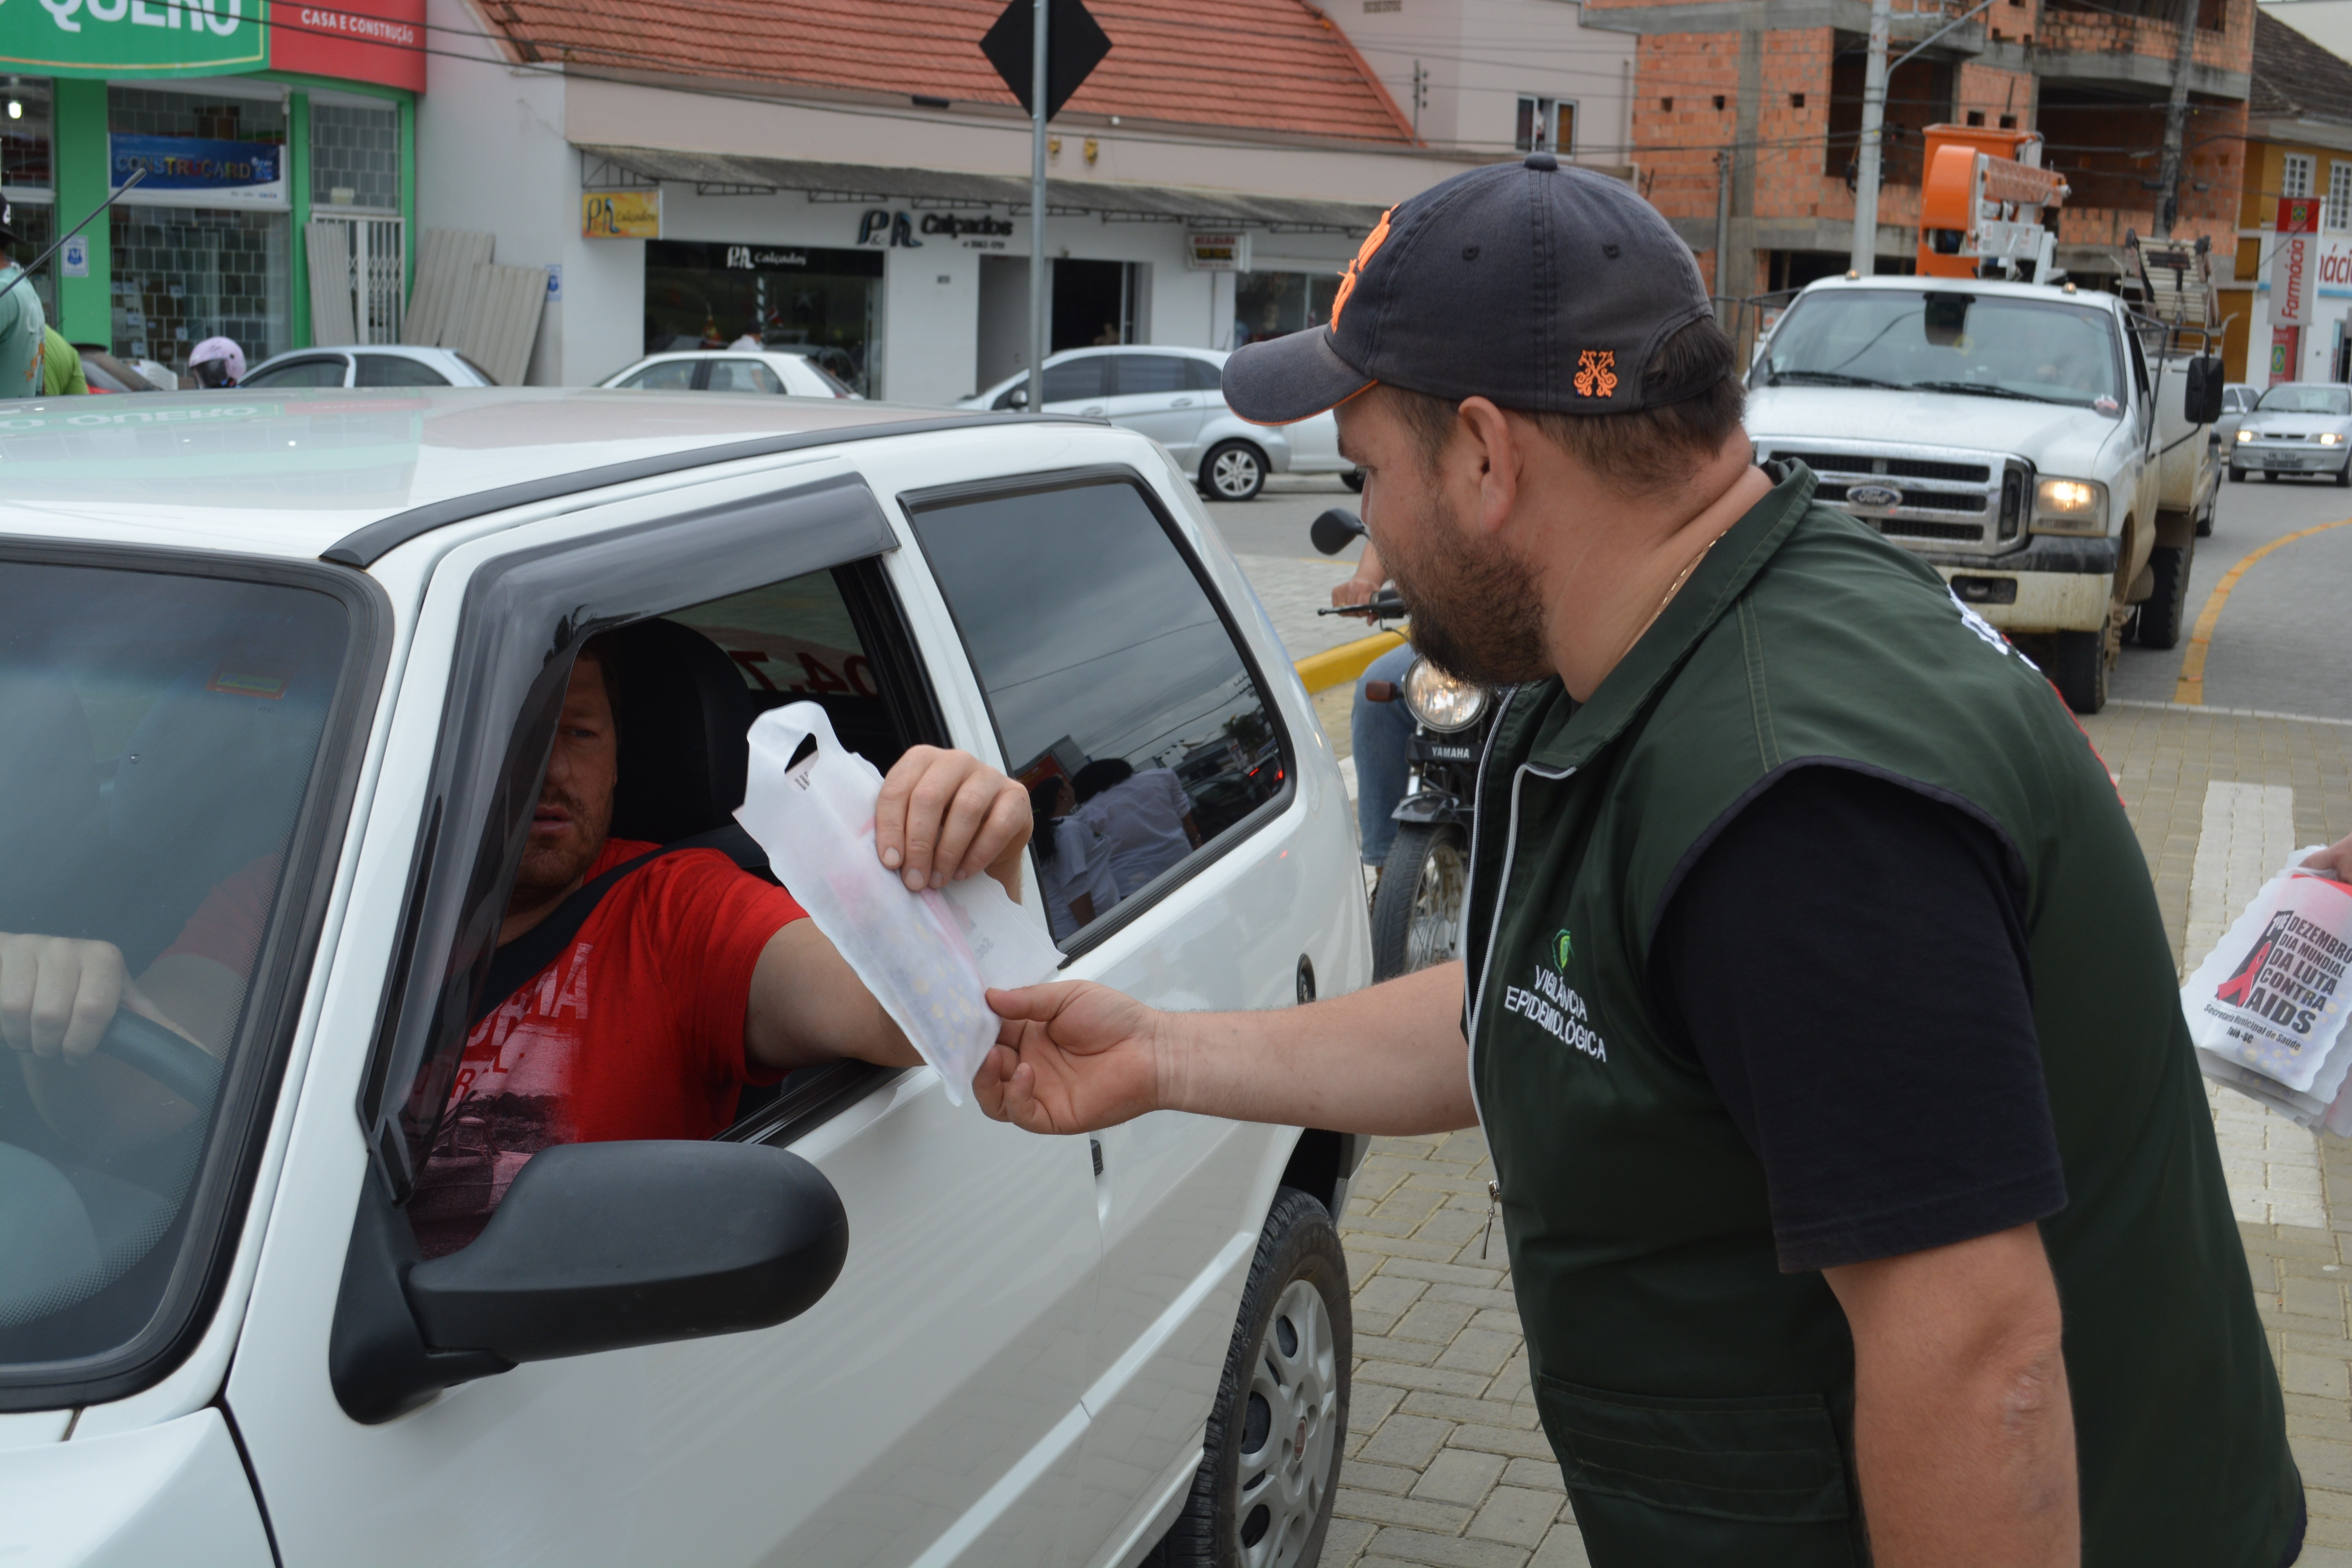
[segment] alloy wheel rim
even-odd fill
[[[1234,1509],[1235,1560],[1245,1568],[1290,1568],[1300,1561],[1319,1517],[1331,1475],[1339,1423],[1339,1373],[1332,1322],[1323,1296],[1310,1280],[1296,1278],[1283,1289],[1251,1362]]]
[[[1411,907],[1406,956],[1409,972],[1452,960],[1459,955],[1461,922],[1467,868],[1461,850],[1448,839],[1433,845],[1423,862]]]
[[[1257,481],[1257,463],[1248,453],[1238,451],[1229,451],[1220,455],[1213,466],[1212,483],[1222,494],[1231,497],[1244,496],[1255,487]]]

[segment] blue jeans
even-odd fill
[[[1358,807],[1360,857],[1367,865],[1384,865],[1396,832],[1392,814],[1403,796],[1408,780],[1408,744],[1417,726],[1402,697],[1385,703],[1369,702],[1363,692],[1367,682],[1383,680],[1401,685],[1416,655],[1409,643],[1379,657],[1358,680],[1351,712],[1351,741],[1359,788]]]

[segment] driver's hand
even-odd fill
[[[909,890],[935,888],[1012,863],[1027,845],[1034,823],[1028,795],[1022,786],[968,752],[919,745],[909,748],[887,774],[876,805],[876,847],[883,866],[899,872]]]
[[[1341,608],[1366,604],[1375,595],[1382,585],[1381,581],[1360,576],[1352,576],[1331,588],[1330,599],[1334,608]]]
[[[93,1050],[120,1006],[139,1000],[120,950],[109,942],[31,934],[0,933],[0,1037],[9,1047],[43,1058],[79,1061]],[[151,1006],[138,1006],[141,1013],[154,1016]]]
[[[1067,982],[987,993],[987,1001],[1002,1020],[998,1043],[984,1060],[973,1081],[974,1096],[986,1115],[1039,1134],[1068,1134],[1121,1123],[1166,1104],[1160,1087],[1160,1014],[1118,991],[1089,982]]]

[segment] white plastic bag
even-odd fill
[[[875,810],[883,777],[865,758],[841,745],[820,705],[800,701],[761,715],[751,729],[746,800],[736,819],[768,853],[772,868],[929,1064],[939,1071],[950,1101],[958,1105],[998,1033],[999,1021],[984,1002],[985,987],[1012,988],[1034,984],[1053,973],[1062,954],[992,878],[981,874],[937,891],[909,892],[899,874],[881,865],[875,845]],[[805,741],[814,748],[796,767],[792,761]]]
[[[2342,1097],[2352,1052],[2345,1035],[2347,976],[2352,969],[2352,888],[2298,864],[2313,851],[2305,849],[2265,885],[2182,987],[2184,1011],[2206,1075],[2249,1094],[2307,1126],[2316,1124]],[[2352,1121],[2352,1105],[2342,1111]]]

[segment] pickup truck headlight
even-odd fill
[[[1484,687],[1456,679],[1436,668],[1424,658],[1418,658],[1412,664],[1402,683],[1405,703],[1416,721],[1430,729],[1441,731],[1457,731],[1475,723],[1486,708],[1488,693]]]
[[[2106,531],[2106,499],[2105,486],[2095,481],[2052,478],[2041,479],[2036,488],[2033,529],[2035,532],[2104,535]]]
[[[2257,433],[2253,430],[2242,426],[2236,434],[2235,439],[2240,443],[2248,443],[2257,439]]]

